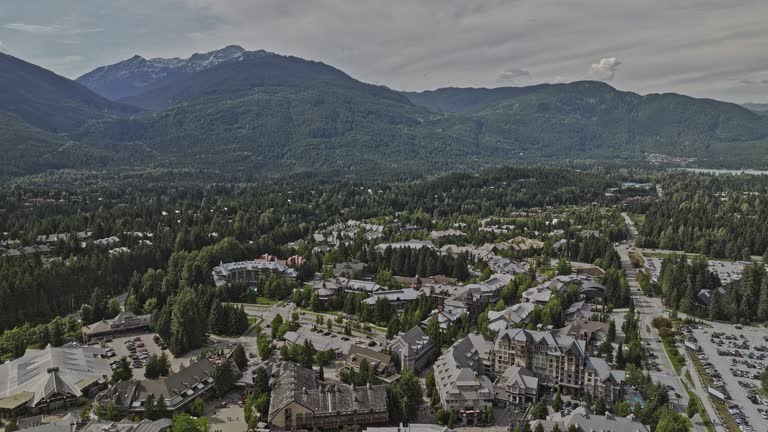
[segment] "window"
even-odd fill
[[[288,428],[292,426],[292,410],[289,408],[288,407],[285,411],[285,424],[286,428]]]

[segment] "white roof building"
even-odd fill
[[[44,404],[49,398],[60,398],[71,399],[87,394],[89,390],[102,385],[112,377],[112,371],[108,361],[101,357],[103,349],[88,347],[65,347],[56,348],[49,345],[43,350],[28,349],[22,357],[0,365],[0,409],[14,410],[22,404],[31,407]]]

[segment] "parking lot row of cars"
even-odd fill
[[[719,347],[723,347],[727,344],[727,348],[717,348],[716,352],[719,357],[728,357],[728,361],[731,367],[729,371],[734,378],[745,378],[751,380],[759,380],[761,372],[765,366],[764,360],[768,357],[766,353],[768,347],[761,345],[754,346],[754,351],[750,351],[750,345],[743,334],[738,336],[722,332],[712,332],[710,342]],[[742,380],[735,380],[744,391],[745,396],[754,405],[764,405],[767,401],[760,397],[756,390],[758,386],[754,381]],[[728,407],[730,413],[733,417],[741,432],[753,432],[747,416],[742,412],[742,407],[735,403],[731,403]],[[730,400],[730,396],[721,377],[713,381],[713,385]],[[764,419],[768,418],[768,411],[763,408],[757,408],[758,412]],[[736,365],[742,365],[751,370],[738,369]]]
[[[131,340],[124,341],[125,347],[128,352],[128,357],[132,367],[135,369],[139,369],[145,367],[149,364],[150,355],[145,343],[141,337],[137,336]],[[166,350],[167,346],[162,340],[159,335],[153,335],[153,342],[162,350]],[[112,369],[114,370],[119,367],[119,360],[115,360],[110,363]],[[112,347],[108,347],[105,351],[110,351],[114,356],[114,350]]]

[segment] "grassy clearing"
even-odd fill
[[[255,304],[261,305],[265,305],[269,306],[274,305],[278,302],[276,300],[263,297],[262,298],[261,296],[256,298],[256,302]]]
[[[638,230],[641,228],[644,223],[646,218],[646,214],[642,214],[628,213],[628,216]]]
[[[695,386],[690,370],[686,370],[685,377],[690,385],[691,386]]]
[[[674,254],[679,255],[683,253],[682,251],[672,251],[668,253],[656,251],[645,250],[641,250],[643,256],[647,258],[654,258],[663,259],[670,255]],[[704,256],[703,255],[695,253],[685,253],[687,258],[692,259],[697,257]]]
[[[683,356],[677,348],[674,343],[673,338],[669,337],[667,338],[663,338],[662,341],[665,351],[673,366],[675,370],[677,375],[680,375],[682,369],[685,365],[685,360]]]

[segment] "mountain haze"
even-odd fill
[[[470,170],[486,165],[609,161],[632,166],[642,162],[648,152],[695,159],[702,166],[735,167],[768,167],[768,118],[735,104],[671,94],[639,95],[593,81],[491,89],[449,88],[417,93],[404,93],[358,81],[340,70],[318,62],[233,46],[185,59],[144,59],[139,56],[89,72],[74,82],[7,55],[1,73],[13,78],[12,86],[0,81],[0,101],[11,108],[0,124],[15,151],[30,141],[42,156],[35,160],[55,161],[65,148],[64,167],[136,167],[197,168],[263,174],[283,174],[307,171],[340,173],[348,175],[420,175],[441,171]],[[28,164],[13,170],[13,176],[54,166]]]

